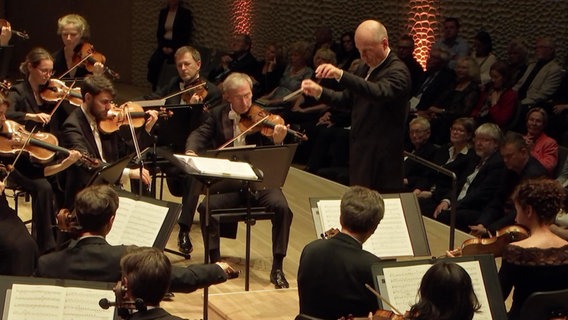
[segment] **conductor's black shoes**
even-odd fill
[[[270,282],[274,284],[276,289],[289,288],[289,283],[288,283],[282,270],[281,269],[277,269],[270,272]]]
[[[185,231],[180,231],[178,235],[178,246],[181,253],[188,254],[192,252],[193,250],[193,246],[189,237],[189,232]]]

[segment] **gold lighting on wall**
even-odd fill
[[[233,29],[234,33],[239,34],[250,34],[252,23],[253,0],[233,0],[233,18],[232,16],[233,23]]]
[[[415,45],[414,55],[418,62],[425,68],[430,49],[434,43],[439,30],[437,18],[439,13],[438,10],[437,0],[411,0],[409,3],[409,34],[413,37]]]

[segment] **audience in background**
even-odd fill
[[[398,40],[397,53],[398,57],[405,63],[410,72],[412,83],[412,87],[411,94],[415,95],[420,87],[424,78],[424,71],[422,67],[414,57],[414,41],[411,35],[404,35]]]
[[[461,57],[469,56],[470,50],[468,42],[463,38],[459,36],[460,27],[460,23],[458,19],[454,17],[449,17],[444,20],[443,25],[443,31],[442,38],[437,41],[434,46],[440,47],[445,49],[450,53],[449,61],[450,59],[449,66],[451,69],[455,69],[457,59]]]
[[[542,164],[549,174],[552,174],[557,165],[558,159],[558,145],[556,141],[544,133],[548,120],[548,116],[545,110],[541,108],[531,108],[527,115],[526,122],[527,132],[524,137],[532,156]]]
[[[484,31],[480,31],[475,35],[474,40],[474,46],[473,44],[474,51],[472,55],[476,62],[479,67],[480,73],[480,81],[482,85],[486,84],[491,80],[490,73],[490,68],[497,60],[496,56],[492,52],[492,41],[491,37],[488,33]]]

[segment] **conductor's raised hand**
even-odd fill
[[[320,64],[322,65],[318,66],[315,72],[316,78],[329,78],[340,79],[342,75],[343,71],[339,68],[331,64]]]
[[[307,79],[302,81],[301,86],[302,92],[307,95],[317,98],[321,96],[323,89],[320,85],[315,82],[311,80]]]

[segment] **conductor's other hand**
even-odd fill
[[[331,64],[322,64],[316,68],[315,74],[317,78],[333,78],[337,80],[339,80],[344,72],[339,68]]]
[[[142,170],[142,177],[140,177],[140,169],[138,168],[134,168],[136,169],[131,169],[130,172],[129,177],[132,179],[141,180],[143,184],[147,184],[146,185],[150,184],[151,180],[150,174],[148,170],[144,168]]]
[[[308,80],[303,80],[301,86],[302,92],[307,95],[317,98],[321,96],[323,89],[320,85],[315,82],[311,80],[307,79]]]

